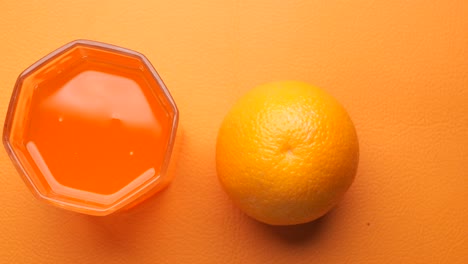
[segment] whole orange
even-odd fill
[[[223,121],[218,135],[216,149],[216,163],[218,178],[227,193],[237,206],[250,216],[262,222],[273,225],[290,225],[308,222],[319,218],[335,206],[353,182],[357,169],[359,154],[358,140],[354,126],[345,109],[330,95],[318,88],[302,82],[292,81],[283,81],[265,84],[251,90],[234,105]]]

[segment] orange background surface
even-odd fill
[[[176,0],[170,1],[0,1],[0,115],[3,121],[11,92],[18,74],[29,65],[59,46],[78,38],[92,39],[127,47],[144,53],[155,66],[171,91],[180,109],[184,134],[176,178],[168,189],[131,211],[108,217],[92,217],[63,211],[35,200],[14,169],[3,149],[0,154],[0,263],[337,263],[468,263],[468,51],[468,1],[406,1],[337,0],[325,1],[308,1]],[[342,102],[354,120],[360,138],[361,158],[356,181],[337,208],[316,222],[293,227],[272,227],[251,220],[234,207],[220,187],[215,174],[215,140],[221,120],[233,103],[250,88],[265,82],[285,79],[303,80],[324,88]]]

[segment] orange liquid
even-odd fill
[[[147,83],[138,76],[138,72],[130,70],[112,69],[109,65],[89,64],[85,63],[63,76],[42,83],[36,88],[29,112],[29,123],[25,132],[26,156],[31,159],[55,193],[100,202],[107,195],[115,194],[142,184],[155,175],[159,175],[170,135],[170,119],[158,100],[147,87]]]

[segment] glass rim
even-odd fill
[[[23,179],[27,180],[27,184],[36,196],[55,204],[64,206],[68,208],[75,208],[80,211],[85,210],[90,212],[94,215],[106,215],[118,210],[130,204],[152,189],[152,185],[157,183],[160,178],[166,175],[169,166],[173,151],[177,133],[179,120],[179,111],[171,94],[152,64],[142,53],[133,50],[110,44],[91,40],[79,39],[70,42],[60,47],[41,58],[23,71],[17,78],[10,100],[4,124],[2,140],[8,154],[17,170],[21,175]],[[159,175],[155,175],[148,180],[126,193],[130,195],[123,195],[111,204],[100,204],[102,208],[64,201],[63,199],[57,199],[41,192],[33,182],[30,176],[17,156],[10,142],[10,137],[16,109],[17,101],[21,91],[23,81],[31,74],[41,67],[45,65],[65,52],[72,49],[77,46],[96,48],[119,54],[133,57],[139,60],[148,70],[159,86],[158,88],[166,99],[170,108],[172,124],[170,126],[171,132]]]

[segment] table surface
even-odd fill
[[[468,263],[468,212],[467,208],[468,172],[468,1],[406,1],[339,0],[323,1],[209,0],[203,1],[0,1],[0,113],[2,126],[12,88],[19,73],[42,56],[69,41],[80,38],[103,41],[143,52],[155,66],[171,91],[180,109],[184,134],[176,178],[168,189],[131,211],[108,217],[92,217],[63,211],[37,201],[28,190],[14,169],[4,150],[0,150],[0,263],[317,263]],[[320,86],[336,97],[348,110],[357,127],[361,150],[359,170],[355,182],[339,206],[320,220],[308,224],[288,227],[272,227],[253,221],[234,207],[220,187],[215,172],[215,139],[222,119],[232,104],[245,92],[260,83],[287,79],[301,80]]]

